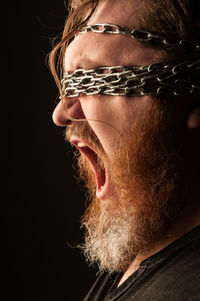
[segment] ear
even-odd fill
[[[189,115],[188,116],[187,123],[187,127],[191,129],[194,128],[200,128],[200,106],[197,107],[190,111]]]

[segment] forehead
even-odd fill
[[[64,67],[66,71],[72,71],[79,68],[89,69],[101,66],[108,66],[121,65],[125,66],[132,65],[152,65],[155,54],[155,50],[143,46],[129,36],[109,34],[103,34],[91,32],[79,34],[68,47],[65,54],[64,63]],[[134,11],[137,10],[140,5],[141,1],[131,0],[126,2],[117,0],[113,1],[101,1],[95,13],[88,22],[88,24],[105,23],[112,23],[117,24],[124,28],[130,28],[129,20],[132,15],[134,15]]]
[[[118,24],[122,27],[126,28],[130,26],[129,21],[131,17],[132,16],[136,13],[137,13],[144,8],[143,7],[144,0],[128,0],[124,1],[120,0],[103,0],[105,1],[100,1],[100,2],[95,12],[89,21],[88,24],[96,23],[103,20],[104,22]]]

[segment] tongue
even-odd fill
[[[83,152],[88,159],[93,168],[94,172],[95,172],[97,185],[97,190],[100,191],[104,185],[106,180],[105,169],[102,162],[98,156],[94,151],[87,147],[83,147],[79,150]]]
[[[105,182],[105,169],[102,162],[96,153],[94,152],[90,149],[87,150],[89,150],[89,154],[88,152],[87,156],[89,160],[92,165],[93,168],[96,176],[97,188],[98,192],[104,186]]]
[[[97,183],[97,190],[101,190],[105,183],[105,168],[101,166],[98,166],[97,164],[97,170],[95,171],[96,175]]]

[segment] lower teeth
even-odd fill
[[[100,187],[100,191],[102,191],[104,189],[104,185]]]

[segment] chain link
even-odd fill
[[[161,95],[170,96],[186,95],[200,92],[200,60],[193,62],[186,62],[175,65],[171,65],[163,63],[158,63],[147,66],[106,66],[88,70],[82,69],[78,69],[71,73],[70,72],[66,72],[61,82],[62,88],[62,97],[77,97],[81,94],[90,95],[102,94],[116,96],[142,96],[146,95],[157,96]]]
[[[90,31],[97,33],[116,34],[127,35],[141,42],[146,42],[154,44],[161,45],[165,47],[170,47],[168,48],[174,47],[179,48],[190,51],[200,51],[200,44],[183,40],[179,40],[171,39],[143,30],[137,29],[130,30],[121,28],[119,25],[112,24],[108,23],[99,23],[97,24],[91,25],[87,25],[81,28],[79,32],[80,33],[86,33]]]
[[[157,96],[161,95],[170,96],[186,95],[200,92],[200,60],[197,61],[180,63],[175,65],[164,63],[158,63],[147,66],[105,66],[94,69],[84,70],[86,69],[78,69],[73,72],[66,72],[63,79],[61,80],[62,90],[62,97],[77,97],[81,94],[90,95],[103,94],[115,96],[141,96],[146,95]],[[147,42],[168,47],[177,47],[185,50],[196,51],[200,51],[200,46],[199,44],[182,40],[173,40],[142,30],[135,29],[131,30],[123,29],[118,25],[106,23],[101,24],[87,25],[80,29],[79,33],[82,34],[86,33],[90,31],[97,33],[118,34],[127,35],[142,42]]]

